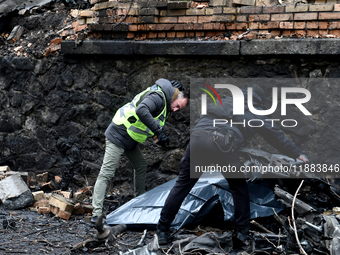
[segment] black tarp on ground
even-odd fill
[[[220,173],[209,174],[205,172],[185,199],[171,227],[178,229],[188,224],[197,222],[209,213],[212,208],[220,201],[224,212],[224,221],[234,221],[234,209],[232,196],[230,192],[228,183]],[[133,199],[108,215],[106,220],[109,225],[126,224],[132,228],[144,228],[155,229],[159,219],[161,210],[168,195],[176,180],[174,179],[147,192]],[[266,186],[265,183],[261,184],[248,183],[250,199],[251,218],[266,217],[273,214],[273,207],[277,213],[285,207],[276,200],[273,191]]]

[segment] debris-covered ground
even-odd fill
[[[273,187],[278,201],[282,202],[286,206],[284,210],[269,217],[257,218],[251,221],[251,233],[254,240],[244,253],[244,247],[237,247],[233,239],[233,222],[222,222],[219,208],[213,209],[202,221],[173,233],[173,243],[159,248],[154,230],[130,229],[123,225],[111,227],[105,226],[94,226],[90,224],[91,213],[84,211],[91,205],[92,187],[85,187],[75,192],[52,190],[47,191],[46,185],[35,185],[31,190],[35,200],[34,205],[27,208],[16,210],[7,208],[15,205],[6,202],[0,207],[1,239],[0,248],[1,254],[122,254],[127,255],[164,254],[288,254],[329,254],[334,255],[339,254],[340,244],[340,227],[339,222],[340,216],[340,194],[337,180],[323,179],[272,179],[269,184]],[[131,200],[132,196],[122,196],[113,192],[105,198],[104,210],[109,213]],[[4,195],[1,189],[6,179],[14,178],[22,178],[15,174],[4,178],[0,183],[0,196]],[[258,179],[254,182],[268,182],[268,180]],[[48,175],[37,176],[42,179]],[[72,209],[67,208],[72,205]]]

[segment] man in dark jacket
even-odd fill
[[[102,213],[103,203],[107,186],[111,179],[114,177],[115,171],[118,166],[120,157],[124,152],[134,168],[134,174],[135,196],[145,193],[145,176],[147,168],[147,163],[137,143],[142,143],[149,137],[157,138],[157,144],[162,145],[168,143],[168,138],[163,131],[164,124],[170,113],[185,108],[188,100],[183,91],[184,89],[181,83],[177,81],[169,81],[165,79],[158,79],[155,84],[135,96],[133,100],[122,107],[117,111],[105,133],[106,137],[106,148],[102,166],[94,187],[93,199],[92,203],[93,207],[93,216],[90,222],[95,223],[97,219]]]
[[[231,126],[229,124],[219,125],[213,125],[214,119],[225,119],[222,113],[231,113],[230,109],[222,109],[215,111],[211,114],[203,115],[193,129],[191,135],[190,143],[181,162],[179,175],[174,187],[171,189],[161,213],[157,232],[159,240],[159,244],[167,244],[169,240],[169,228],[177,213],[183,201],[197,181],[200,175],[195,178],[190,178],[190,167],[193,174],[195,171],[194,166],[208,166],[212,163],[222,166],[234,166],[238,171],[238,173],[222,173],[227,180],[233,197],[235,212],[234,212],[236,227],[236,239],[242,244],[247,244],[249,236],[250,222],[250,210],[248,188],[244,174],[240,170],[241,164],[237,150],[241,143],[248,140],[257,133],[261,135],[266,141],[286,155],[295,159],[298,158],[305,162],[307,161],[301,154],[299,149],[271,122],[265,121],[266,117],[256,115],[246,110],[244,115],[240,116],[230,116],[234,123],[240,124]],[[254,86],[253,99],[255,108],[261,109],[262,100],[259,94],[264,98],[263,90],[259,86]],[[251,127],[240,123],[246,123],[250,120],[262,120],[264,124],[262,127]],[[227,101],[222,103],[224,108],[228,106]],[[213,106],[208,109],[216,109]],[[228,98],[224,100],[229,100],[232,98]],[[253,122],[253,126],[257,125]]]

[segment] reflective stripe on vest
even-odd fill
[[[148,137],[153,137],[154,133],[143,123],[139,119],[136,113],[137,104],[144,95],[150,92],[155,92],[159,93],[163,96],[165,105],[162,111],[158,116],[154,117],[155,121],[162,127],[164,126],[167,115],[167,105],[166,98],[163,92],[157,85],[153,85],[140,93],[136,95],[132,101],[126,104],[118,110],[112,120],[117,126],[123,124],[127,129],[127,131],[131,138],[140,143],[144,142]],[[132,124],[129,120],[130,116],[137,120]]]

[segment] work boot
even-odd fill
[[[99,216],[93,216],[91,219],[91,224],[96,224],[98,217]]]
[[[248,234],[240,233],[242,232],[237,232],[233,237],[233,248],[236,249],[243,249],[241,250],[248,252],[246,253],[251,253],[253,250],[253,245],[254,245],[252,236]]]
[[[97,219],[98,221],[98,216],[93,216],[91,219],[91,223],[92,225],[96,225]],[[109,226],[108,225],[105,220],[103,223],[105,226]]]
[[[158,237],[158,241],[159,245],[167,245],[170,241],[170,231],[168,230],[163,231],[161,230],[157,230],[156,233]]]

